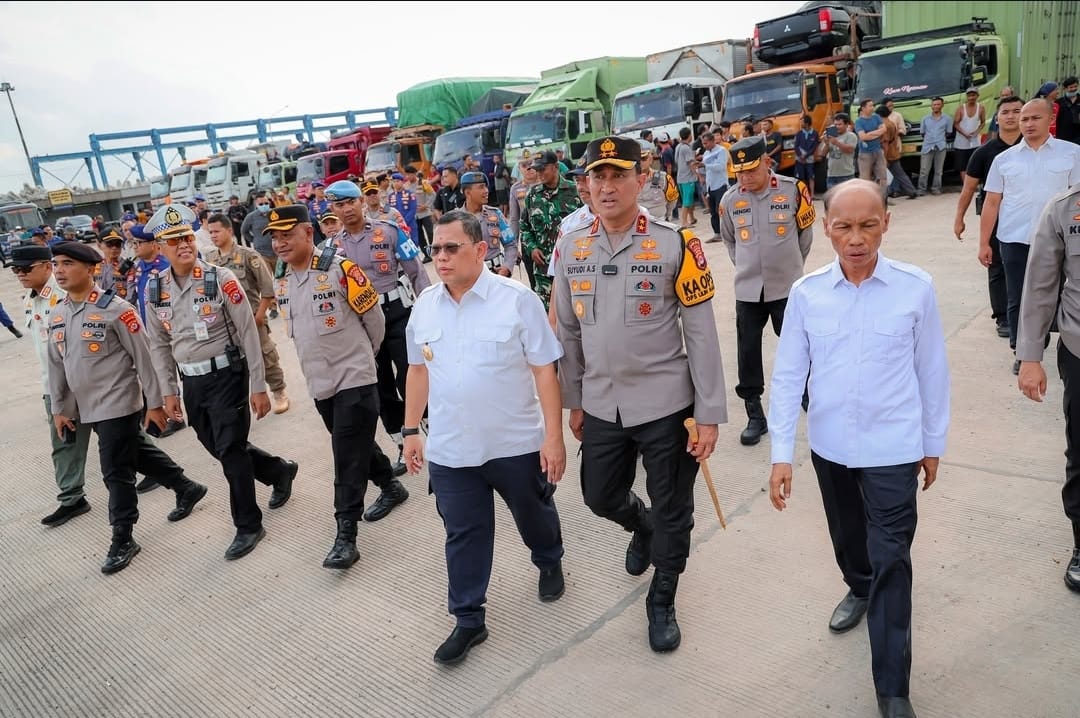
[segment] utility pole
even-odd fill
[[[11,94],[15,89],[9,82],[2,82],[0,85],[0,92],[6,93],[23,149],[31,174],[31,182],[34,181],[33,165],[30,156],[13,102]]]

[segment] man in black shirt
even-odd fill
[[[954,233],[957,239],[962,241],[962,234],[965,229],[964,217],[972,199],[978,191],[976,210],[980,215],[985,192],[982,185],[988,174],[994,159],[1001,153],[1021,140],[1019,120],[1024,101],[1019,97],[1011,96],[1000,99],[995,117],[999,128],[996,137],[975,150],[969,161],[962,191],[958,202],[954,224]],[[990,240],[992,259],[988,268],[988,285],[993,318],[997,325],[998,337],[1009,338],[1006,283],[995,226],[995,230]]]
[[[437,193],[432,206],[436,220],[442,215],[452,210],[463,207],[465,202],[463,193],[459,185],[458,172],[456,168],[449,166],[442,170],[442,185]]]
[[[1080,144],[1080,93],[1078,89],[1080,82],[1076,76],[1071,76],[1062,81],[1063,92],[1057,101],[1058,109],[1056,128],[1057,132],[1056,138]]]

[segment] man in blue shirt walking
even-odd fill
[[[942,98],[934,97],[931,103],[931,113],[921,119],[921,133],[923,138],[918,185],[918,194],[922,196],[926,193],[931,166],[933,169],[933,178],[931,194],[940,195],[943,169],[946,153],[946,135],[953,130],[953,119],[942,112],[944,102]]]

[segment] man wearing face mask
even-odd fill
[[[273,204],[267,194],[263,193],[256,196],[254,200],[254,211],[248,214],[241,225],[240,236],[242,241],[256,250],[273,276],[276,266],[276,257],[273,252],[268,237],[264,237],[262,233],[268,223],[268,216]]]
[[[1056,138],[1080,145],[1080,94],[1078,88],[1080,81],[1076,76],[1071,76],[1062,81],[1063,91],[1062,95],[1057,101],[1058,109]]]

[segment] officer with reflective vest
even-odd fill
[[[229,486],[233,522],[238,533],[224,555],[228,561],[248,554],[265,535],[254,487],[254,479],[274,487],[269,503],[271,510],[280,507],[289,499],[298,464],[273,455],[248,442],[251,420],[249,405],[259,420],[271,410],[266,389],[263,360],[258,331],[246,296],[233,271],[198,260],[194,243],[193,212],[180,204],[160,207],[147,225],[171,263],[167,271],[153,274],[146,283],[147,331],[167,414],[178,420],[182,419],[176,373],[182,375],[184,408],[201,444],[221,465]]]
[[[518,258],[518,249],[516,240],[503,213],[496,207],[486,205],[489,195],[489,190],[486,177],[482,172],[466,172],[459,178],[465,199],[464,209],[479,219],[488,249],[484,261],[488,269],[509,278]]]
[[[816,216],[808,188],[802,181],[774,173],[765,158],[767,144],[760,135],[739,140],[730,149],[739,188],[725,192],[717,210],[720,215],[720,236],[735,267],[734,281],[738,355],[738,382],[735,392],[745,403],[749,423],[739,437],[742,445],[755,445],[768,430],[767,421],[761,402],[764,385],[761,344],[764,325],[771,320],[774,331],[779,337],[789,292],[793,283],[803,275],[805,258],[809,253],[813,238],[812,226]]]
[[[431,283],[421,261],[419,248],[397,224],[366,217],[359,191],[354,183],[339,180],[326,189],[334,211],[344,226],[332,239],[339,252],[360,267],[380,295],[379,303],[385,316],[385,337],[376,355],[381,418],[384,428],[398,446],[399,454],[394,466],[394,476],[405,474],[406,468],[402,460],[403,440],[400,432],[404,418],[405,381],[408,369],[405,330],[416,295]],[[382,487],[382,494],[363,516],[366,521],[378,520],[409,496],[405,487],[396,480]]]

